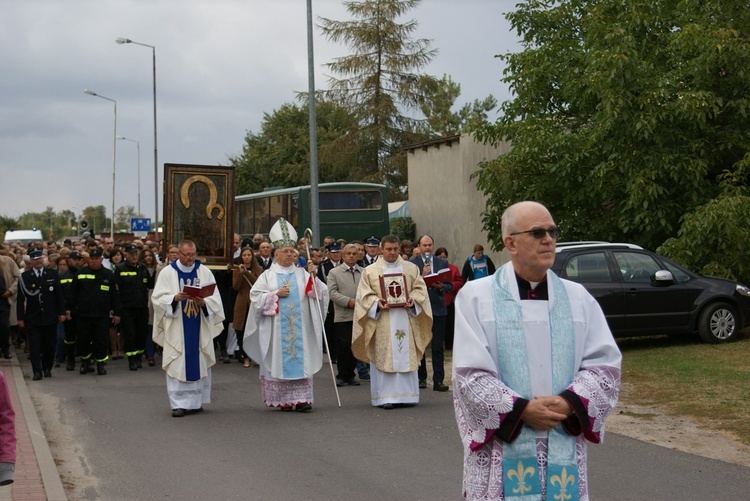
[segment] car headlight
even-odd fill
[[[748,297],[750,297],[750,288],[740,284],[736,284],[736,291],[742,295]]]

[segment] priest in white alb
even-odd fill
[[[457,296],[453,364],[453,397],[458,427],[464,447],[463,491],[466,498],[473,500],[588,500],[586,442],[599,443],[603,439],[605,419],[614,408],[619,394],[621,357],[598,302],[579,284],[559,278],[549,270],[554,262],[556,242],[559,231],[547,209],[537,202],[521,202],[508,208],[502,216],[503,241],[512,261],[499,269],[494,275],[466,283]]]
[[[245,327],[244,348],[251,358],[259,363],[262,394],[265,405],[287,411],[294,410],[304,412],[311,411],[313,402],[313,376],[322,366],[322,325],[328,310],[329,297],[326,285],[315,276],[315,265],[311,262],[307,264],[307,269],[297,267],[298,256],[295,249],[297,242],[297,233],[290,223],[281,217],[270,230],[269,237],[275,249],[275,262],[257,279],[250,292],[250,307]]]
[[[204,287],[215,283],[213,273],[196,258],[197,249],[193,241],[185,240],[179,243],[179,258],[160,271],[151,299],[154,310],[154,342],[163,347],[162,369],[166,372],[167,389],[174,418],[203,410],[203,404],[210,403],[211,389],[211,368],[216,362],[213,340],[223,329],[224,312],[218,288],[214,286],[213,293],[204,298],[191,296],[183,290],[185,286]]]
[[[372,406],[392,409],[397,406],[411,405],[419,403],[418,371],[419,365],[432,336],[432,313],[426,285],[417,266],[401,258],[399,250],[399,239],[393,235],[387,235],[381,241],[382,257],[364,269],[357,291],[352,338],[352,352],[357,359],[370,364]],[[388,301],[389,294],[381,288],[390,286],[387,282],[381,285],[381,276],[388,280],[388,275],[402,276],[408,297],[405,301]]]

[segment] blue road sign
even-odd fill
[[[131,218],[130,224],[132,232],[143,231],[147,232],[151,230],[151,218]]]

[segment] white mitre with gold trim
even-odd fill
[[[279,218],[275,224],[274,224],[269,232],[269,238],[274,246],[274,249],[278,250],[283,247],[291,247],[295,248],[297,244],[297,233],[291,224],[283,218]]]

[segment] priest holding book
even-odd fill
[[[203,404],[210,404],[211,384],[211,368],[216,362],[213,339],[222,332],[224,316],[222,301],[212,272],[196,258],[197,251],[195,243],[184,239],[179,245],[178,259],[160,271],[152,297],[154,312],[154,342],[163,347],[163,357],[162,368],[166,373],[167,389],[173,417],[180,417],[203,410]]]
[[[357,291],[352,338],[352,351],[356,359],[370,363],[371,387],[371,404],[387,410],[406,405],[413,405],[419,402],[419,392],[417,371],[425,350],[431,339],[432,314],[426,286],[416,266],[400,257],[399,239],[392,234],[381,239],[382,257],[364,269]]]

